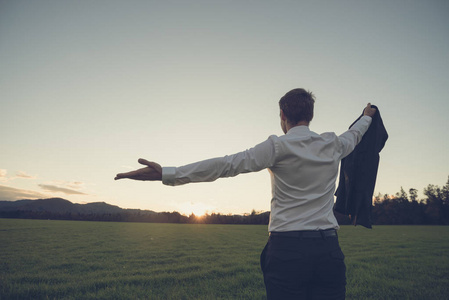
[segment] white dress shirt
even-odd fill
[[[271,174],[272,190],[271,209],[269,231],[321,230],[339,227],[333,212],[335,186],[340,160],[351,153],[371,124],[371,117],[365,115],[347,131],[339,136],[334,133],[324,133],[320,135],[309,130],[309,126],[297,126],[292,128],[283,136],[272,135],[265,141],[252,148],[232,155],[205,160],[180,167],[164,167],[162,173],[163,184],[175,186],[193,182],[210,182],[222,177],[231,177],[242,173],[255,172],[267,168]]]

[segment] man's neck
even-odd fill
[[[300,126],[309,126],[310,122],[304,121],[300,121],[294,125],[292,125],[289,123],[287,123],[287,133],[291,128],[295,127]]]

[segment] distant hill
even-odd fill
[[[39,212],[43,212],[63,214],[67,213],[76,214],[114,214],[128,212],[136,212],[155,213],[154,211],[148,210],[143,211],[134,209],[124,209],[117,206],[111,205],[104,202],[98,202],[83,204],[77,204],[61,198],[48,198],[50,199],[26,200],[28,199],[13,201],[0,201],[0,211],[7,212],[16,211]]]
[[[214,213],[203,216],[196,216],[192,214],[188,216],[182,215],[178,212],[155,212],[151,210],[129,209],[124,209],[104,202],[100,202],[84,204],[76,204],[61,198],[49,198],[49,199],[6,201],[0,201],[0,218],[36,219],[53,220],[105,221],[124,222],[176,223],[205,224],[268,224],[270,212],[259,213],[258,215],[254,210],[251,214],[239,215],[225,215]]]

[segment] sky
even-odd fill
[[[205,212],[233,213],[237,214],[269,210],[271,195],[268,170],[218,180],[212,183],[197,183],[174,187],[164,186],[161,182],[114,181],[115,174],[139,168],[138,158],[145,158],[165,166],[179,166],[204,159],[232,154],[253,147],[273,134],[281,135],[278,100],[292,88],[304,88],[316,94],[315,115],[309,128],[318,133],[331,131],[341,135],[360,114],[368,101],[377,105],[390,138],[381,152],[375,194],[392,194],[415,187],[421,193],[428,184],[443,186],[449,177],[449,88],[449,2],[444,0],[350,1],[129,1],[0,0],[0,200],[31,199],[61,197],[76,203],[105,202],[122,207],[201,214]]]

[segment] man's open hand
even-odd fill
[[[140,158],[138,162],[143,165],[146,165],[147,167],[125,173],[120,173],[116,175],[115,180],[126,178],[135,180],[148,181],[158,181],[162,180],[162,167],[158,164],[157,163],[148,161],[144,159]]]

